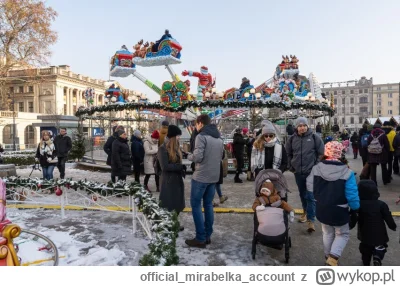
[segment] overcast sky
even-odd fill
[[[300,73],[308,76],[310,72],[314,73],[320,82],[354,80],[362,76],[373,77],[375,83],[400,82],[400,76],[400,1],[395,0],[387,1],[364,0],[354,1],[337,0],[333,1],[270,1],[204,0],[200,1],[182,0],[167,1],[151,0],[136,1],[104,0],[91,1],[87,0],[48,0],[47,4],[53,7],[59,14],[53,28],[59,32],[59,41],[53,48],[52,65],[68,64],[73,72],[101,79],[108,79],[109,58],[124,44],[131,49],[141,39],[154,42],[160,38],[166,28],[182,45],[182,64],[172,66],[179,74],[185,69],[198,71],[201,65],[207,65],[210,72],[217,75],[217,89],[222,90],[239,86],[242,77],[247,76],[255,86],[271,77],[277,64],[281,62],[281,56],[295,54],[299,59]],[[160,87],[163,81],[171,79],[164,67],[138,68],[138,72]],[[137,79],[131,76],[125,79],[118,79],[124,87],[144,92],[153,100],[158,99],[158,95]],[[192,91],[197,84],[197,79],[191,79]]]

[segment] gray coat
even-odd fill
[[[170,163],[165,143],[159,147],[157,155],[160,165],[162,172],[160,178],[160,194],[159,199],[161,202],[161,206],[165,208],[169,211],[175,211],[179,214],[185,207],[184,186],[182,175],[183,165],[179,163]]]
[[[322,139],[318,136],[314,135],[311,129],[308,129],[306,133],[302,136],[299,135],[297,131],[289,138],[286,144],[286,150],[288,158],[288,164],[289,170],[299,174],[308,175],[313,167],[319,160],[320,156],[324,155],[324,145]]]
[[[195,162],[195,170],[192,178],[197,181],[203,183],[216,183],[219,181],[220,173],[220,165],[223,155],[223,143],[216,125],[211,124],[203,127],[199,134],[196,137],[195,144],[195,148],[193,154],[189,154],[188,159],[191,161]]]

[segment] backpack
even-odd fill
[[[361,147],[364,148],[368,147],[368,139],[370,134],[368,133],[367,133],[361,136]]]
[[[371,142],[368,146],[368,152],[372,154],[381,154],[383,150],[383,146],[381,145],[379,141],[379,137],[380,137],[385,134],[383,133],[378,136],[373,138]]]
[[[158,159],[158,154],[155,154],[153,164],[154,169],[155,173],[155,175],[156,175],[160,176],[162,172],[159,160]]]

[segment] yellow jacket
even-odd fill
[[[396,132],[392,129],[387,135],[387,136],[389,143],[390,147],[390,151],[394,151],[393,145],[394,137],[396,136]]]

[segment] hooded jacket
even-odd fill
[[[266,196],[265,194],[260,194],[260,195],[264,200],[266,204],[270,205],[274,204],[274,206],[280,202],[280,205],[275,206],[283,209],[287,212],[289,212],[293,211],[293,208],[285,201],[281,199],[281,198],[274,187],[270,196]],[[252,207],[253,210],[256,211],[256,207],[261,205],[261,203],[258,197],[256,197]]]
[[[321,162],[314,166],[310,174],[307,179],[307,190],[313,192],[316,203],[316,217],[321,223],[333,226],[341,226],[349,223],[349,207],[353,210],[359,209],[360,203],[359,201],[358,190],[354,173],[346,165],[341,162],[335,161],[330,161],[326,160]]]
[[[315,164],[317,163],[320,156],[324,155],[324,145],[322,139],[318,136],[314,135],[311,129],[308,129],[306,133],[302,136],[298,134],[297,130],[287,141],[286,146],[286,151],[288,159],[288,166],[289,170],[293,171],[299,174],[308,175]]]
[[[360,206],[358,220],[358,230],[357,237],[361,242],[371,246],[385,245],[389,240],[386,228],[385,222],[391,230],[396,231],[396,225],[387,204],[385,202],[378,200],[380,195],[376,184],[371,180],[361,180],[358,184],[360,200]]]
[[[113,135],[108,138],[103,148],[103,149],[107,155],[107,159],[106,164],[110,166],[111,166],[111,162],[112,146],[113,142],[118,138],[118,133],[116,132],[114,132]]]
[[[392,126],[384,126],[383,125],[382,130],[384,130],[389,142],[390,151],[392,152],[394,151],[393,144],[394,139],[396,135],[396,132],[394,131]]]
[[[220,163],[222,159],[223,155],[223,142],[221,138],[220,139],[220,134],[215,124],[210,124],[205,126],[204,126],[196,137],[194,150],[192,154],[189,154],[188,159],[195,163],[195,170],[192,177],[195,180],[202,183],[216,183],[219,181],[220,173]]]

